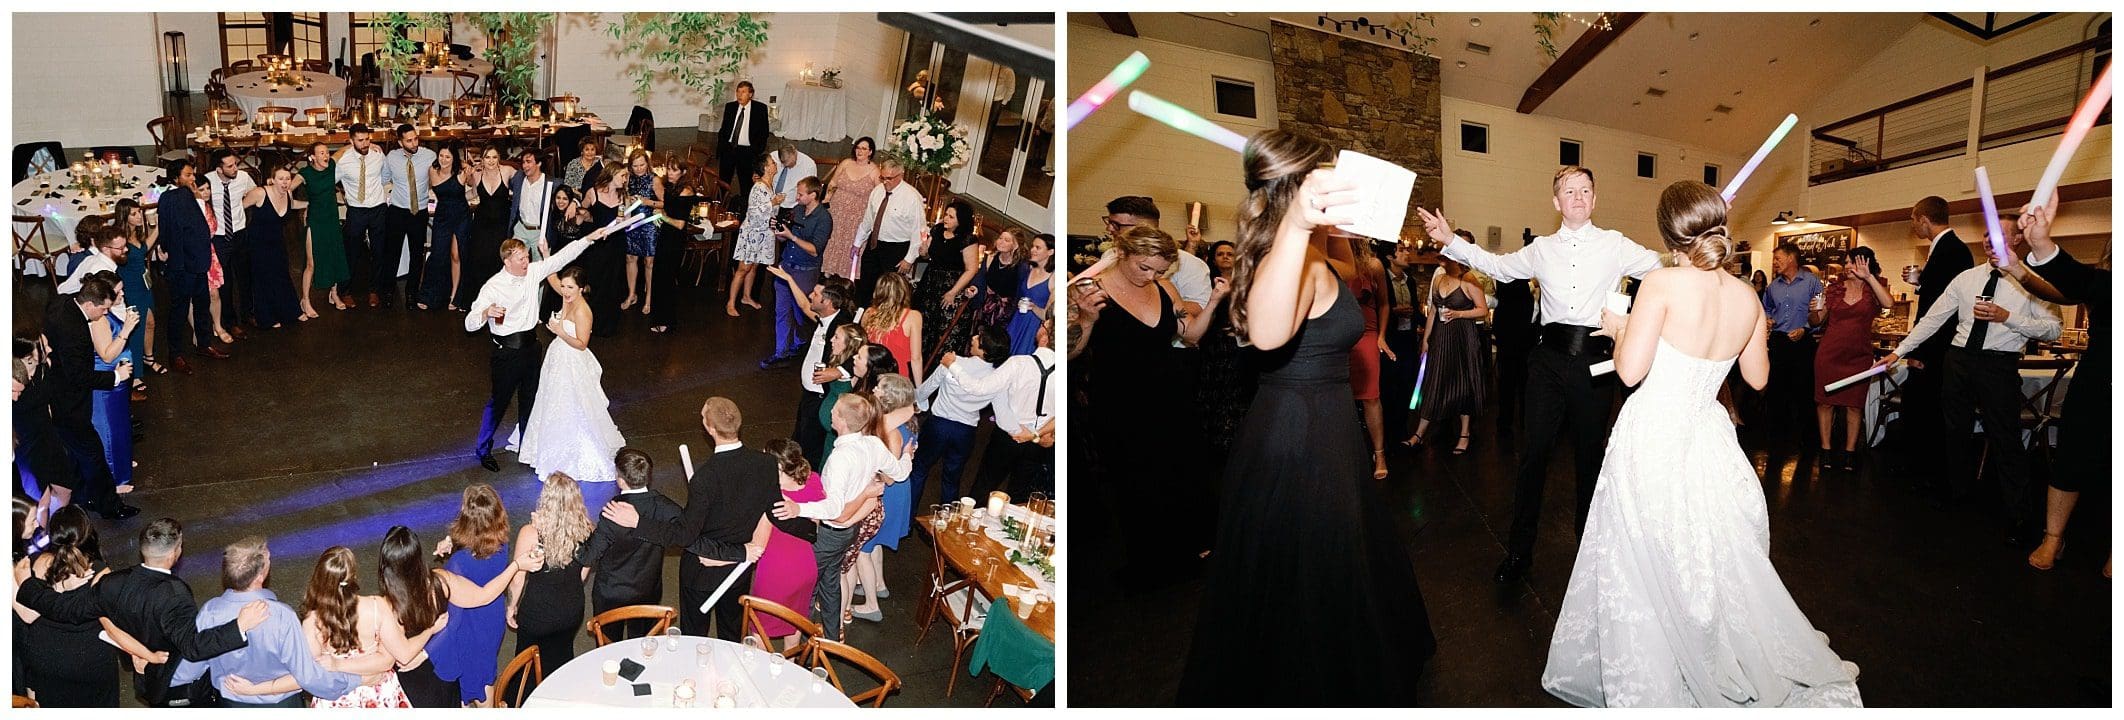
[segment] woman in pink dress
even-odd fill
[[[859,275],[859,248],[855,236],[868,208],[868,197],[879,182],[877,166],[873,161],[875,143],[870,137],[863,137],[854,142],[851,158],[836,165],[827,184],[826,197],[833,228],[821,260],[821,268],[827,275],[856,280]]]
[[[1855,454],[1862,428],[1863,409],[1869,383],[1855,383],[1834,393],[1823,392],[1825,384],[1868,370],[1875,362],[1873,320],[1878,311],[1890,304],[1890,298],[1879,277],[1879,264],[1871,249],[1862,247],[1851,250],[1837,284],[1825,290],[1824,295],[1816,298],[1809,322],[1827,324],[1815,354],[1815,394],[1821,446],[1820,461],[1824,466],[1856,470]],[[1832,450],[1835,411],[1841,408],[1845,414],[1846,439],[1841,453]]]
[[[816,534],[815,521],[799,517],[786,520],[772,519],[773,530],[757,564],[751,594],[777,603],[807,615],[817,576],[812,544]],[[798,444],[786,438],[777,438],[766,443],[765,451],[777,460],[782,497],[793,503],[814,502],[825,499],[823,484],[805,459]],[[760,619],[763,629],[770,637],[783,639],[785,647],[793,647],[798,640],[795,628],[777,618],[763,615]]]

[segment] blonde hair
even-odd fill
[[[703,406],[703,416],[715,429],[733,436],[738,435],[742,428],[742,413],[734,402],[724,397],[716,396],[708,399]]]
[[[868,395],[857,392],[843,393],[837,400],[831,411],[832,418],[839,424],[851,428],[855,428],[854,432],[865,432],[879,413],[876,406]]]
[[[1114,247],[1125,256],[1161,258],[1169,262],[1177,262],[1178,252],[1178,244],[1171,235],[1154,226],[1139,224],[1129,229],[1115,241]]]
[[[844,339],[844,349],[839,352],[832,352],[831,345],[828,346],[828,353],[824,360],[828,367],[839,367],[852,362],[856,353],[861,351],[868,342],[867,334],[860,324],[851,323],[839,326],[835,331],[835,336]]]
[[[549,568],[556,564],[565,566],[591,534],[594,529],[584,504],[579,485],[572,477],[562,472],[554,472],[547,477],[530,520],[541,544],[546,550]]]
[[[872,303],[865,313],[861,324],[868,338],[878,338],[898,327],[904,314],[911,306],[912,287],[905,277],[896,272],[886,274],[878,279],[874,290]]]
[[[1572,176],[1582,176],[1586,178],[1590,188],[1595,182],[1594,175],[1590,169],[1576,165],[1568,165],[1560,168],[1556,173],[1552,181],[1552,195],[1560,194],[1562,185]]]

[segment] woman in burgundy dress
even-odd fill
[[[1358,303],[1365,329],[1349,355],[1350,381],[1354,395],[1362,409],[1372,452],[1374,480],[1385,479],[1388,474],[1384,453],[1383,422],[1380,381],[1382,351],[1388,352],[1380,341],[1380,330],[1384,324],[1389,303],[1385,291],[1385,267],[1372,252],[1368,241],[1360,237],[1347,237],[1354,259],[1347,266],[1336,268],[1349,278],[1348,284]]]
[[[1856,383],[1831,394],[1822,390],[1830,382],[1867,370],[1875,363],[1873,321],[1878,312],[1892,302],[1879,277],[1880,267],[1872,249],[1860,247],[1849,252],[1842,275],[1816,300],[1809,318],[1812,323],[1827,325],[1815,354],[1815,396],[1823,466],[1856,470],[1855,454],[1863,429],[1863,409],[1869,383]],[[1832,451],[1835,409],[1842,408],[1845,416],[1846,437],[1842,453]]]

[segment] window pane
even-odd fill
[[[1488,153],[1488,127],[1479,124],[1463,122],[1461,126],[1461,149],[1466,152],[1481,153]]]
[[[1560,140],[1558,165],[1571,166],[1581,165],[1582,147],[1580,141],[1570,140]]]
[[[1715,186],[1719,185],[1720,181],[1720,166],[1708,164],[1704,166],[1704,183],[1708,185]]]
[[[1639,153],[1637,156],[1637,176],[1643,178],[1656,178],[1656,156],[1645,153]]]

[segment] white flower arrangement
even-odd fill
[[[971,152],[967,129],[932,116],[923,116],[902,123],[893,129],[888,137],[887,148],[913,170],[933,174],[964,165],[970,158]]]

